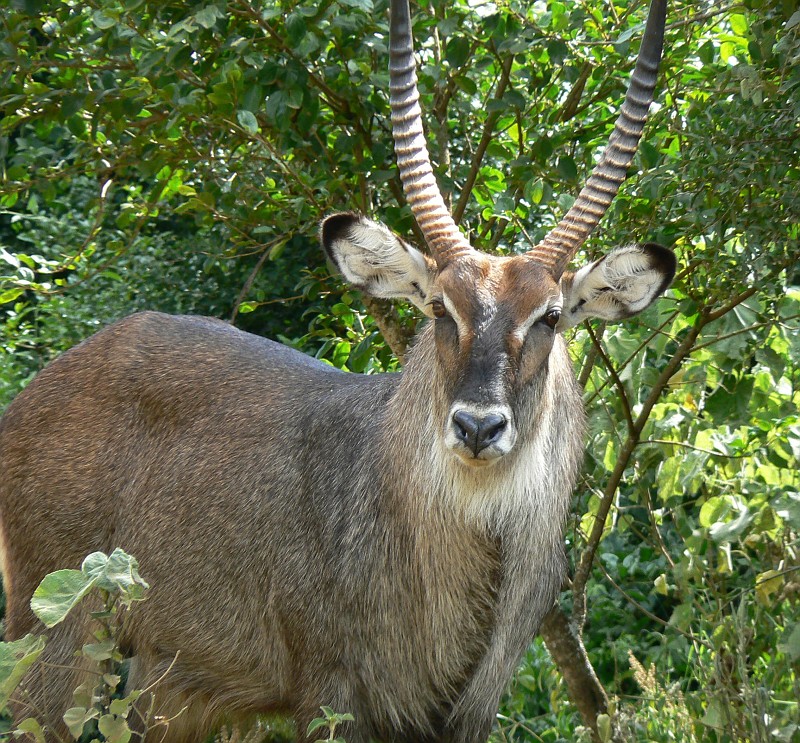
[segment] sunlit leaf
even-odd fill
[[[44,638],[28,634],[18,640],[10,642],[0,642],[0,709],[4,708],[13,692],[28,670],[37,659],[44,648],[45,642]]]
[[[52,627],[64,620],[67,615],[91,589],[95,583],[94,579],[81,571],[64,569],[48,574],[42,581],[34,592],[31,602],[31,608],[38,618],[48,627]]]

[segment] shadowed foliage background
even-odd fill
[[[497,740],[791,741],[800,739],[799,483],[800,313],[800,13],[794,0],[753,0],[725,3],[672,0],[657,102],[630,177],[581,258],[598,256],[612,244],[640,239],[663,242],[678,252],[680,272],[666,299],[625,325],[580,327],[572,333],[572,350],[591,419],[586,464],[566,538],[573,579],[545,633],[556,664],[539,640],[530,648],[501,710]],[[388,126],[387,3],[383,0],[165,2],[106,0],[50,2],[13,0],[0,11],[0,403],[3,408],[46,361],[114,319],[143,308],[220,316],[250,331],[275,337],[355,373],[395,369],[419,318],[407,308],[363,301],[328,274],[315,238],[320,217],[345,208],[372,214],[413,239],[415,227],[401,195]],[[524,250],[542,237],[570,205],[612,126],[644,25],[645,3],[598,0],[462,2],[434,0],[414,8],[421,92],[440,183],[477,248],[504,253]]]

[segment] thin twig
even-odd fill
[[[674,446],[684,448],[714,456],[731,459],[745,459],[751,457],[751,453],[740,454],[740,455],[725,454],[721,452],[710,450],[684,442],[674,441],[662,439],[646,439],[638,441],[638,445],[653,444],[660,444]]]
[[[652,613],[627,593],[610,575],[602,563],[598,563],[601,571],[605,577],[620,594],[630,603],[652,620],[665,627],[669,627],[693,642],[697,642],[713,652],[713,646],[704,640],[697,637],[693,634],[685,631]]]
[[[662,554],[672,569],[675,568],[674,560],[667,549],[662,537],[657,523],[649,490],[648,488],[643,488],[646,509],[651,523],[651,528]],[[644,541],[643,536],[641,541]]]
[[[586,323],[586,328],[589,336],[597,352],[603,361],[608,372],[611,376],[617,389],[620,401],[622,405],[624,415],[628,426],[629,434],[633,436],[634,430],[634,423],[630,403],[624,386],[614,367],[612,362],[605,352],[589,323]]]
[[[263,252],[255,266],[248,276],[234,303],[229,321],[230,325],[234,323],[239,312],[239,308],[252,287],[255,280],[272,251],[272,247],[284,239],[284,236],[280,236],[267,245],[262,245]]]
[[[457,225],[463,216],[464,212],[477,178],[484,156],[492,138],[495,126],[500,115],[499,108],[489,112],[486,117],[481,138],[473,157],[467,177],[462,187],[461,193],[452,214],[454,220]],[[501,62],[501,74],[494,92],[493,100],[498,101],[502,99],[509,82],[513,59],[513,55],[509,55]]]

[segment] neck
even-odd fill
[[[383,447],[389,489],[396,493],[401,506],[413,523],[423,523],[435,516],[455,517],[467,524],[496,533],[528,524],[538,533],[543,527],[561,531],[583,447],[583,409],[564,343],[559,338],[540,375],[518,397],[517,420],[521,421],[519,438],[513,451],[495,463],[484,467],[473,467],[463,462],[444,445],[444,420],[450,404],[436,355],[432,326],[423,330],[409,356],[402,380],[390,404],[385,421]]]

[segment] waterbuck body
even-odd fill
[[[583,411],[562,331],[588,316],[616,321],[647,308],[668,285],[676,269],[673,253],[655,244],[623,247],[572,274],[564,269],[624,176],[646,115],[640,67],[655,81],[663,21],[663,1],[655,0],[637,70],[613,140],[575,207],[543,243],[524,255],[503,258],[474,252],[442,210],[425,152],[415,144],[422,132],[415,106],[407,6],[393,5],[392,88],[396,143],[403,184],[432,256],[417,251],[379,224],[349,212],[328,217],[321,229],[322,246],[348,282],[370,294],[413,301],[431,319],[415,341],[403,373],[367,376],[343,373],[277,344],[213,320],[143,312],[107,328],[52,362],[11,405],[0,422],[0,528],[9,640],[38,629],[28,602],[46,572],[79,565],[86,553],[120,547],[137,557],[151,588],[150,598],[126,616],[122,649],[133,658],[128,686],[141,688],[160,678],[148,703],[169,722],[165,742],[200,741],[219,720],[275,711],[294,715],[301,736],[322,703],[355,716],[341,731],[350,743],[385,741],[476,743],[486,738],[512,670],[553,603],[564,574],[562,528],[582,455]],[[42,670],[28,675],[19,713],[32,706],[56,732],[79,679],[71,653],[86,638],[86,622],[77,615],[52,630]]]
[[[176,662],[156,693],[160,712],[169,715],[193,700],[192,719],[176,719],[170,739],[200,740],[197,716],[213,723],[213,712],[290,711],[305,725],[323,703],[355,714],[361,734],[349,730],[348,741],[367,740],[366,733],[387,740],[441,739],[443,722],[474,669],[489,650],[500,592],[514,621],[505,627],[504,682],[552,600],[562,576],[561,526],[581,445],[580,409],[563,347],[558,349],[546,374],[564,374],[566,383],[533,385],[526,393],[530,420],[557,435],[545,443],[528,428],[514,455],[487,472],[468,470],[445,451],[430,400],[446,393],[433,377],[431,331],[421,338],[404,374],[364,376],[341,373],[274,343],[209,320],[144,313],[110,327],[53,362],[13,404],[0,424],[1,490],[10,637],[38,629],[26,602],[44,573],[80,563],[86,552],[120,547],[140,557],[143,573],[152,585],[149,599],[129,614],[124,640],[141,677],[129,681],[143,686]],[[72,681],[46,671],[38,700],[57,717],[70,705]],[[83,637],[79,626],[71,626],[75,636],[51,643],[49,662],[68,665]],[[525,555],[526,574],[504,588],[504,550]],[[549,462],[544,479],[535,470]]]

